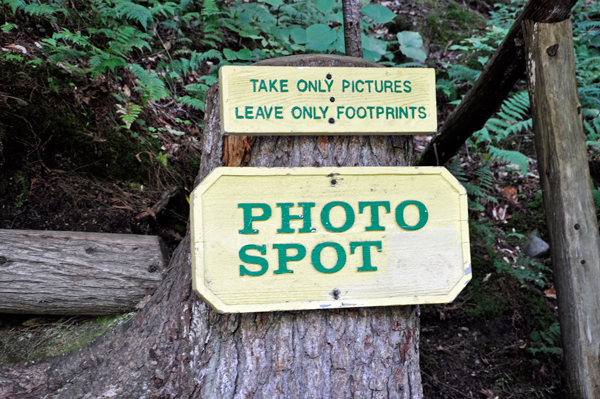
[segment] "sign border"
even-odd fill
[[[190,196],[192,284],[192,288],[214,309],[220,313],[241,313],[343,308],[446,303],[452,302],[472,278],[468,218],[468,203],[466,190],[445,167],[381,167],[373,166],[371,167],[305,167],[283,168],[247,167],[217,167],[194,189]],[[221,176],[264,176],[313,175],[321,177],[333,174],[341,176],[350,174],[355,175],[370,175],[375,173],[382,175],[441,175],[459,193],[460,209],[460,225],[463,260],[463,276],[447,295],[442,295],[403,297],[393,297],[381,299],[371,299],[356,301],[333,300],[321,301],[282,302],[269,304],[229,305],[224,303],[203,284],[198,284],[196,276],[204,274],[204,246],[201,238],[202,214],[202,204],[201,195],[211,187]]]

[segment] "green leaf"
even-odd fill
[[[250,60],[252,57],[252,52],[248,49],[240,49],[236,54],[239,60]]]
[[[327,51],[329,47],[337,38],[337,32],[329,27],[328,25],[322,24],[316,24],[311,26],[306,30],[307,40],[307,49],[317,51]]]
[[[381,5],[366,5],[362,7],[362,13],[372,19],[376,22],[380,24],[384,24],[389,22],[395,18],[396,14],[391,11],[387,8]]]
[[[335,0],[314,0],[315,5],[317,9],[326,15],[334,8],[335,4]]]
[[[421,35],[417,32],[408,31],[398,32],[397,36],[399,43],[401,52],[406,56],[410,58],[416,59],[420,61],[425,61],[426,57],[425,52],[421,48],[423,45],[423,41]]]
[[[307,33],[305,29],[296,26],[290,29],[290,35],[294,42],[298,44],[303,44],[307,43]]]
[[[232,49],[225,48],[223,51],[223,53],[226,59],[230,61],[236,60],[237,59],[237,55],[235,51],[231,50]]]

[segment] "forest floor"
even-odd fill
[[[518,138],[521,152],[529,157],[530,173],[526,176],[508,172],[508,164],[494,163],[491,170],[494,182],[489,193],[495,200],[487,203],[483,210],[472,211],[470,217],[477,231],[471,233],[474,279],[453,303],[439,305],[422,305],[420,349],[422,378],[425,397],[431,399],[481,398],[485,399],[534,398],[562,399],[566,397],[560,339],[557,335],[557,303],[552,281],[540,281],[538,285],[519,278],[519,271],[532,266],[523,259],[521,248],[526,234],[537,230],[543,239],[547,239],[531,131]],[[5,118],[0,120],[0,229],[56,230],[160,235],[172,253],[186,233],[189,213],[187,195],[197,169],[197,156],[192,145],[189,165],[175,172],[184,178],[166,177],[139,159],[147,156],[139,152],[135,154],[141,169],[135,179],[127,178],[127,165],[122,164],[123,171],[108,173],[97,165],[109,159],[102,152],[106,141],[118,142],[102,132],[89,134],[93,142],[78,149],[78,143],[60,142],[59,132],[54,135],[33,127],[21,135],[10,132]],[[0,314],[0,364],[23,363],[72,350],[97,337],[128,316],[95,318]],[[104,83],[91,88],[97,90],[88,97],[76,98],[93,107],[99,131],[108,101]],[[165,126],[165,120],[178,129],[194,129],[177,125],[176,117],[182,110],[165,107],[146,113],[148,126]],[[50,110],[60,110],[64,102],[73,102],[74,92],[45,92],[37,104]],[[480,165],[480,160],[465,149],[454,162],[470,180]],[[451,61],[452,53],[441,47],[430,46],[430,58],[437,58],[438,62]],[[25,83],[15,76],[0,82],[0,94],[16,84],[35,85],[35,78]],[[477,0],[466,2],[469,7],[484,14],[491,9],[492,1]],[[438,99],[440,124],[453,108],[443,99]],[[18,112],[5,101],[0,106],[0,113],[10,114],[19,120]],[[415,156],[423,149],[429,138],[415,135]],[[594,178],[600,181],[600,158],[590,158]],[[499,258],[513,264],[514,270],[506,270],[493,262]],[[550,258],[539,259],[536,270],[550,267]],[[165,152],[177,146],[176,136],[173,143],[160,142]],[[166,207],[157,207],[164,195],[170,197]],[[420,11],[413,1],[413,8],[406,7],[406,13]],[[117,155],[110,159],[117,164],[121,162]],[[200,130],[190,133],[200,139]],[[172,191],[175,184],[181,185],[178,190]],[[16,37],[15,42],[27,39]]]

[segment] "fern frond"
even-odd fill
[[[133,21],[142,25],[144,29],[147,29],[148,23],[154,21],[152,14],[149,9],[141,5],[133,3],[129,1],[125,1],[121,2],[118,2],[114,8],[116,13],[119,18],[125,18],[129,20]]]
[[[156,102],[169,94],[169,92],[166,88],[163,81],[160,79],[155,71],[149,71],[142,68],[141,66],[133,64],[129,64],[129,68],[138,80],[140,87],[135,89],[144,91],[146,95]]]
[[[204,100],[197,99],[186,95],[178,99],[183,105],[187,105],[191,107],[199,110],[203,112],[205,111],[204,104]]]
[[[142,107],[136,104],[128,102],[123,106],[119,104],[116,105],[117,109],[117,112],[127,128],[129,130],[141,112],[142,111]]]
[[[511,164],[517,165],[522,173],[527,176],[528,165],[530,163],[525,155],[517,151],[513,151],[501,149],[490,145],[489,148],[491,155],[508,163]]]

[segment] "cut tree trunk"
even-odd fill
[[[24,367],[15,366],[0,368],[0,398],[97,398],[101,397],[152,398],[388,398],[421,399],[422,395],[418,350],[419,322],[417,306],[240,314],[218,314],[191,290],[191,263],[189,231],[172,258],[168,275],[141,312],[100,339],[75,353]],[[347,166],[412,165],[412,136],[276,137],[222,136],[220,130],[219,99],[217,86],[207,91],[207,100],[201,164],[196,185],[217,166]],[[258,63],[264,65],[365,67],[377,65],[357,58],[315,55],[289,57]]]
[[[430,143],[419,159],[417,164],[421,166],[442,166],[455,155],[473,133],[481,129],[492,115],[501,105],[513,88],[516,82],[524,76],[525,66],[524,49],[522,35],[521,22],[526,19],[547,23],[558,22],[568,18],[576,0],[530,0],[524,7],[501,44],[487,64],[484,70],[474,85],[441,127],[439,133]]]
[[[124,313],[132,310],[147,295],[154,291],[162,279],[162,273],[167,265],[166,253],[161,238],[154,236],[47,231],[0,230],[0,313],[71,315],[100,315]]]
[[[567,20],[560,23],[546,24],[524,21],[523,28],[527,52],[527,62],[529,91],[532,107],[536,149],[545,211],[551,243],[551,254],[558,299],[560,325],[570,390],[573,398],[600,398],[600,241],[591,184],[581,111],[576,82],[574,54],[571,20]]]

